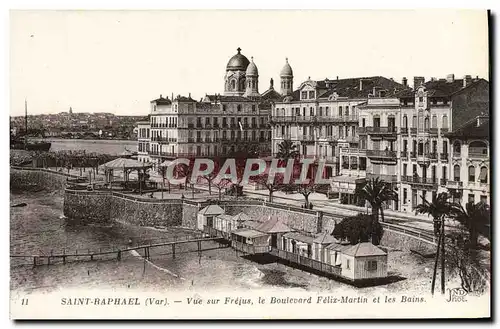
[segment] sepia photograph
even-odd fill
[[[9,67],[10,176],[9,191],[10,319],[298,319],[487,319],[491,317],[491,208],[490,61],[489,28],[492,17],[486,9],[340,10],[21,10],[9,11]]]

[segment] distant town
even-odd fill
[[[89,139],[114,139],[133,140],[137,139],[136,126],[138,121],[149,120],[147,116],[122,116],[111,113],[105,113],[73,112],[72,108],[69,108],[68,112],[61,112],[57,114],[28,115],[27,119],[28,135],[33,137],[48,138]],[[10,131],[12,136],[25,135],[25,116],[11,116],[10,121]]]

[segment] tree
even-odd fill
[[[378,223],[379,219],[379,210],[383,221],[384,221],[383,206],[387,201],[393,200],[397,201],[398,197],[397,193],[393,190],[390,184],[383,181],[377,177],[367,181],[363,184],[357,187],[355,192],[355,196],[370,203],[372,210],[372,219]],[[378,244],[379,242],[374,234],[372,241],[373,244]],[[375,222],[373,227],[376,227]]]
[[[224,178],[218,181],[214,181],[213,184],[218,190],[219,201],[221,201],[222,197],[222,189],[227,188],[231,183],[229,179]]]
[[[467,203],[465,208],[461,205],[453,205],[451,217],[457,221],[467,229],[469,236],[470,249],[476,249],[478,237],[480,234],[490,239],[490,223],[491,219],[490,210],[490,206],[484,202],[480,202],[475,204],[472,202]]]
[[[373,237],[374,233],[380,241],[383,235],[383,229],[380,223],[373,221],[372,216],[374,216],[360,213],[359,215],[344,218],[340,223],[336,224],[332,234],[337,240],[348,240],[350,244],[354,245],[361,242],[368,242]]]
[[[438,259],[441,254],[441,288],[443,295],[445,288],[445,237],[444,222],[445,216],[450,215],[452,210],[452,204],[448,201],[450,197],[447,192],[442,192],[431,203],[422,196],[423,203],[416,206],[416,214],[427,214],[433,217],[435,225],[435,235],[439,235],[438,242],[431,287],[431,293],[434,294],[434,289],[437,271]]]
[[[304,196],[305,202],[304,207],[306,208],[310,208],[309,197],[312,192],[313,194],[315,190],[317,186],[317,185],[311,178],[308,183],[296,185],[296,191]]]
[[[212,171],[205,175],[200,178],[207,180],[206,181],[208,182],[209,194],[210,196],[211,194],[211,189],[213,182],[217,176],[220,170],[220,165],[218,161],[214,161],[214,167]],[[202,163],[202,165],[200,168],[200,170],[206,170],[208,166],[206,163]]]
[[[283,182],[284,178],[283,174],[276,174],[274,177],[273,181],[269,181],[269,175],[268,173],[264,173],[256,177],[252,180],[255,182],[266,187],[269,191],[268,202],[273,202],[273,193],[283,188],[284,186]]]
[[[278,159],[285,160],[285,161],[289,159],[296,158],[299,156],[299,150],[298,152],[297,147],[291,140],[288,139],[284,140],[279,144],[278,145],[278,151],[276,155]]]

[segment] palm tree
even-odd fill
[[[363,185],[358,186],[355,192],[355,196],[361,199],[369,202],[372,208],[372,216],[374,223],[373,227],[376,227],[379,221],[379,210],[383,221],[384,221],[383,205],[388,201],[392,200],[397,201],[398,197],[397,193],[393,190],[390,184],[384,181],[379,179],[379,177],[376,177],[366,181]],[[372,243],[378,244],[379,242],[375,235],[372,233]]]
[[[447,192],[442,192],[431,203],[422,196],[423,203],[416,206],[416,214],[427,214],[433,217],[435,223],[434,227],[439,229],[435,230],[435,234],[439,235],[436,255],[433,273],[431,292],[433,295],[437,271],[438,260],[441,252],[441,288],[443,295],[445,290],[445,245],[444,222],[445,216],[450,215],[452,212],[453,205],[448,201],[450,197]]]
[[[278,151],[276,155],[279,159],[286,160],[290,159],[295,158],[299,155],[299,150],[298,152],[297,147],[291,140],[288,139],[284,140],[279,144],[278,145]]]
[[[477,242],[479,234],[483,235],[490,238],[490,206],[484,202],[480,202],[476,204],[469,202],[464,209],[462,205],[455,205],[452,209],[452,218],[456,220],[466,228],[469,231],[470,249],[477,249]]]

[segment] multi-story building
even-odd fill
[[[468,118],[488,109],[488,83],[482,79],[471,80],[468,75],[462,80],[455,80],[453,75],[449,75],[447,79],[426,81],[421,77],[414,77],[415,90],[405,89],[383,98],[369,98],[366,104],[360,106],[359,124],[360,146],[358,153],[365,153],[367,158],[366,178],[379,177],[385,181],[393,183],[399,194],[399,200],[389,205],[391,209],[412,212],[423,199],[430,201],[440,192],[459,184],[450,182],[450,142],[447,133],[453,132],[455,125],[461,126],[463,118]],[[467,106],[464,99],[474,106]]]
[[[241,152],[247,154],[268,154],[270,143],[269,117],[271,105],[276,99],[281,99],[281,95],[274,90],[272,78],[270,88],[263,93],[259,93],[258,69],[253,60],[249,61],[238,47],[238,53],[231,58],[226,66],[226,70],[223,95],[218,94],[206,95],[199,102],[189,97],[179,96],[171,99],[162,97],[151,101],[150,120],[150,148],[147,152],[152,162],[158,164],[165,160],[180,157],[223,157]]]
[[[142,162],[150,162],[149,152],[150,152],[150,121],[141,121],[137,123],[137,131],[138,147],[137,152],[138,150],[138,160]]]
[[[490,128],[488,115],[479,115],[466,123],[462,126],[446,135],[452,146],[452,150],[449,161],[450,165],[449,175],[447,178],[446,186],[450,191],[454,200],[465,207],[466,203],[471,202],[476,203],[481,201],[490,204],[490,137],[489,132]]]

